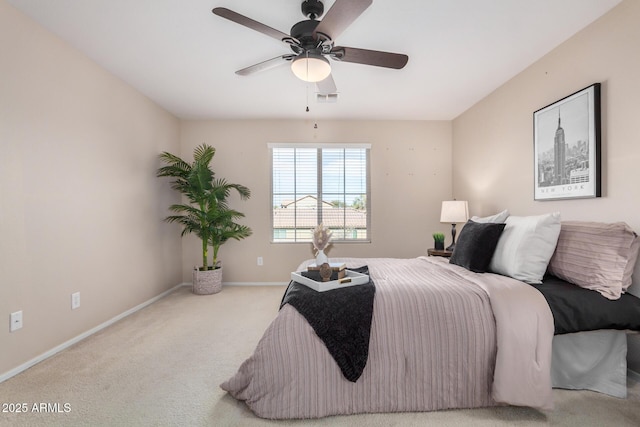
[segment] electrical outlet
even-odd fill
[[[23,313],[21,310],[10,314],[10,332],[13,332],[18,330],[22,328],[23,326]]]
[[[76,292],[71,295],[71,306],[72,310],[76,309],[80,307],[80,292]]]
[[[263,257],[259,256],[258,258],[257,256],[257,265],[259,266],[263,266]]]

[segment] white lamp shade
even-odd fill
[[[468,205],[467,201],[460,201],[455,200],[451,201],[443,201],[442,204],[440,222],[445,223],[452,223],[450,224],[466,222],[469,218],[468,209]]]
[[[291,66],[292,71],[301,80],[309,82],[316,82],[321,81],[328,77],[331,72],[331,67],[328,60],[321,55],[312,53],[306,53],[308,54],[298,56],[297,58],[292,61]]]

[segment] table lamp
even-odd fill
[[[455,247],[456,223],[462,223],[467,221],[469,217],[468,212],[468,205],[467,201],[460,201],[454,200],[450,201],[443,201],[442,203],[440,223],[452,223],[452,244],[445,249],[448,251],[453,251]]]

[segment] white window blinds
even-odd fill
[[[272,163],[272,212],[273,242],[311,242],[312,229],[321,222],[333,232],[332,241],[370,241],[369,226],[370,211],[369,158],[370,145],[366,144],[324,144],[320,145],[298,144],[270,144]]]

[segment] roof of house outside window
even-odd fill
[[[312,196],[306,196],[294,202],[283,203],[281,207],[273,209],[273,228],[278,229],[311,228],[317,227],[318,223],[317,199]],[[323,217],[321,222],[326,226],[330,228],[343,228],[366,229],[367,225],[367,214],[365,210],[360,210],[349,207],[337,207],[324,201],[322,211]]]

